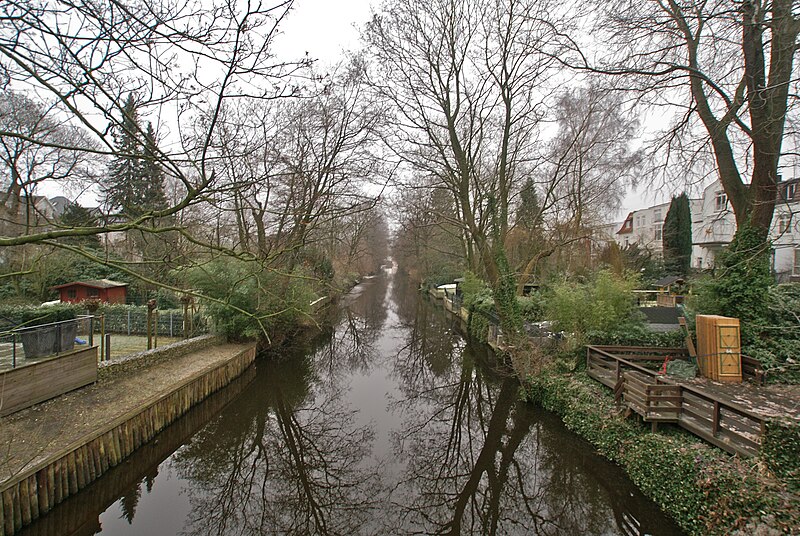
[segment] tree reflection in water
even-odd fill
[[[393,433],[394,455],[405,465],[390,498],[391,509],[383,530],[387,533],[472,534],[623,534],[624,521],[663,520],[662,514],[647,500],[627,497],[631,484],[620,486],[619,470],[600,460],[586,443],[565,431],[556,418],[519,401],[519,384],[509,368],[481,347],[466,345],[450,330],[443,330],[442,321],[429,321],[430,309],[423,304],[414,313],[398,314],[409,330],[408,338],[398,355],[395,370],[404,398],[393,403],[392,410],[404,416],[402,428]],[[672,533],[672,528],[649,525],[641,533]],[[449,367],[442,366],[441,356],[449,356]]]
[[[190,524],[185,529],[185,534],[355,534],[378,505],[380,484],[377,470],[364,465],[363,460],[370,452],[374,434],[370,426],[356,426],[354,417],[357,411],[347,406],[341,389],[327,387],[315,381],[312,357],[298,357],[259,364],[259,375],[246,404],[229,406],[222,416],[195,436],[174,458],[179,474],[194,483],[188,492],[192,509]]]
[[[551,415],[519,401],[519,384],[506,365],[481,346],[469,345],[460,334],[455,318],[422,299],[401,277],[370,280],[338,310],[338,323],[316,339],[302,338],[298,346],[257,362],[256,376],[243,392],[188,440],[162,465],[163,453],[137,480],[135,476],[93,484],[93,490],[103,490],[102,509],[117,497],[124,520],[114,519],[139,534],[144,520],[158,520],[177,515],[175,505],[187,503],[166,495],[156,506],[149,499],[165,479],[175,478],[191,509],[182,521],[185,535],[336,534],[679,534],[670,522],[625,479],[618,468],[601,459]],[[100,527],[95,513],[74,508],[82,535]],[[62,534],[39,522],[42,535]],[[180,442],[192,431],[183,429]]]

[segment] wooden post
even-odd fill
[[[153,347],[153,321],[154,311],[156,307],[156,302],[152,299],[147,302],[147,350],[151,350]]]
[[[712,434],[715,438],[718,434],[719,429],[720,413],[720,408],[719,401],[715,400],[714,402],[712,420]]]
[[[101,361],[107,355],[106,348],[107,341],[105,331],[105,314],[100,315],[101,331],[101,340],[100,355]]]

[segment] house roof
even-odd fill
[[[634,212],[630,212],[626,218],[622,223],[621,227],[616,234],[629,234],[633,232],[633,216]]]
[[[657,287],[666,287],[673,284],[677,282],[683,282],[684,278],[680,276],[667,276],[655,282],[653,285]]]
[[[124,287],[129,285],[126,283],[118,282],[106,279],[97,280],[77,281],[51,287],[55,290],[76,285],[101,289]]]

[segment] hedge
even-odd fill
[[[697,535],[750,534],[767,530],[788,533],[800,527],[800,497],[795,493],[797,472],[797,450],[786,449],[786,444],[797,445],[797,428],[773,432],[777,452],[765,456],[782,463],[793,456],[793,467],[785,481],[775,477],[765,466],[769,464],[763,460],[745,460],[727,454],[678,429],[666,429],[659,433],[651,433],[634,421],[621,418],[609,392],[583,373],[565,374],[546,372],[527,381],[525,393],[528,399],[559,415],[567,427],[590,441],[601,454],[621,465],[641,491],[653,500],[688,533]],[[765,448],[771,452],[768,440]]]

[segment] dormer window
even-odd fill
[[[723,191],[718,191],[715,195],[715,211],[723,211],[727,209],[727,200],[728,202],[727,194]]]

